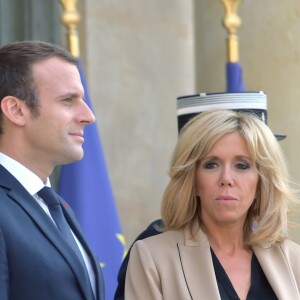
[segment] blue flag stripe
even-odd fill
[[[226,65],[226,70],[227,86],[226,91],[230,93],[234,93],[243,92],[245,91],[243,79],[243,73],[241,65],[238,62],[234,63],[228,62]]]

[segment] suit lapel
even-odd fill
[[[186,283],[191,294],[191,299],[195,300],[206,299],[215,300],[220,299],[218,288],[216,281],[210,249],[209,243],[204,233],[200,230],[195,238],[191,240],[189,232],[186,227],[185,232],[185,245],[178,244],[179,253],[181,260],[182,268],[186,279]],[[287,299],[300,300],[299,294],[289,264],[280,247],[278,246],[254,246],[253,250],[264,272],[278,299]],[[201,269],[207,272],[199,272]]]
[[[72,209],[71,210],[69,206],[67,203],[63,198],[59,197],[60,200],[62,204],[63,210],[65,217],[71,228],[88,254],[92,264],[96,279],[96,294],[99,295],[95,298],[97,299],[104,299],[104,280],[102,272],[100,265],[100,263],[91,251],[91,250],[86,240],[79,224]]]
[[[185,240],[184,244],[178,244],[178,248],[179,254],[181,260],[181,264],[184,275],[186,279],[186,283],[191,295],[191,299],[196,300],[208,299],[213,300],[220,300],[219,290],[216,282],[212,259],[211,256],[210,247],[208,241],[206,237],[200,229],[197,235],[193,240],[190,236],[189,230],[186,228],[184,233],[185,235]],[[202,270],[201,272],[198,270]]]
[[[0,185],[7,190],[7,195],[21,207],[25,212],[33,221],[45,236],[60,253],[64,258],[69,265],[75,276],[78,280],[78,283],[82,290],[84,294],[89,300],[91,295],[89,285],[85,284],[86,280],[85,280],[83,267],[79,261],[76,255],[68,245],[62,236],[58,234],[57,230],[51,220],[35,200],[19,182],[4,168],[0,165]]]
[[[295,280],[291,271],[289,264],[280,247],[276,246],[265,245],[263,246],[256,246],[252,248],[270,284],[278,299],[291,299],[295,300],[300,299],[299,294],[296,287]]]

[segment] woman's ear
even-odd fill
[[[1,101],[1,110],[4,116],[12,123],[18,126],[24,126],[26,123],[26,117],[25,110],[29,110],[28,109],[25,102],[13,96],[5,96]]]

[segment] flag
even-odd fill
[[[84,135],[85,141],[83,145],[84,152],[84,156],[82,160],[71,164],[65,165],[61,167],[58,185],[58,192],[70,205],[73,209],[83,229],[87,239],[93,251],[101,264],[104,275],[106,299],[113,299],[117,284],[117,276],[123,257],[125,246],[125,241],[121,231],[121,227],[119,221],[103,153],[102,147],[96,123],[85,127]],[[92,111],[93,109],[92,103],[90,99],[86,82],[81,61],[79,61],[79,70],[85,93],[85,101]]]
[[[227,62],[226,69],[227,86],[226,91],[229,93],[233,93],[244,92],[245,90],[243,80],[243,72],[240,63],[236,62]]]

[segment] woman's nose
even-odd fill
[[[232,186],[234,183],[234,178],[232,172],[229,168],[224,168],[221,173],[220,176],[219,182],[220,186]]]

